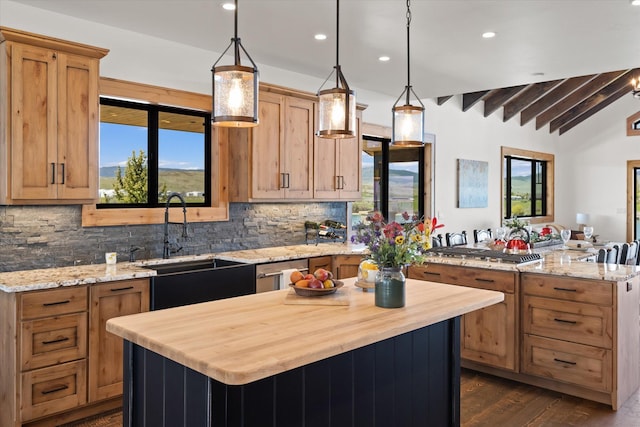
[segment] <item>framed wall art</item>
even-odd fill
[[[472,160],[457,159],[458,208],[484,208],[488,207],[488,162]]]

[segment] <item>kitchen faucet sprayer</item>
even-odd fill
[[[183,210],[183,223],[182,238],[188,238],[187,227],[186,203],[183,197],[179,193],[175,193],[170,193],[167,199],[165,207],[164,224],[164,240],[163,255],[163,259],[168,259],[170,256],[169,233],[168,227],[169,221],[169,209],[171,200],[176,197],[180,200]],[[179,247],[175,252],[181,251],[182,247]]]

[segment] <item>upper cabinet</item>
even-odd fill
[[[317,138],[314,145],[314,160],[315,164],[314,185],[314,198],[329,200],[357,200],[361,198],[362,172],[361,154],[362,150],[361,123],[362,110],[357,110],[357,136],[352,138],[338,139],[325,139]]]
[[[259,125],[253,128],[230,131],[229,156],[231,161],[230,176],[230,201],[243,201],[297,199],[312,199],[313,187],[313,138],[315,114],[315,104],[313,100],[265,90],[261,90],[259,96]]]
[[[2,87],[0,98],[0,183],[0,204],[34,204],[93,203],[98,197],[98,187],[99,59],[106,55],[108,50],[1,27],[0,32],[0,80]]]
[[[361,176],[360,154],[362,147],[361,137],[339,140],[315,138],[314,134],[317,120],[317,100],[315,95],[262,83],[259,98],[259,125],[249,129],[228,129],[228,140],[230,165],[229,176],[230,186],[228,199],[232,202],[245,202],[307,200],[319,199],[326,200],[354,200],[360,198]],[[361,108],[358,112],[358,127],[360,123]]]

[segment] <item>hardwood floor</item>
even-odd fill
[[[640,427],[640,391],[636,391],[618,411],[613,411],[610,406],[567,395],[472,371],[463,369],[461,377],[461,425],[465,427],[497,426],[558,427],[572,426],[599,427]]]
[[[461,427],[569,427],[573,426],[588,427],[640,427],[640,391],[636,392],[617,412],[606,405],[523,384],[468,370],[463,369],[461,377]],[[102,417],[68,425],[63,427],[122,427],[122,416],[120,412],[108,414]]]

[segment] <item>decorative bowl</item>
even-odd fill
[[[322,296],[332,294],[336,292],[336,290],[345,285],[342,281],[334,280],[334,287],[330,288],[317,288],[297,287],[294,283],[290,283],[289,286],[294,289],[297,295],[301,296],[310,297]]]

